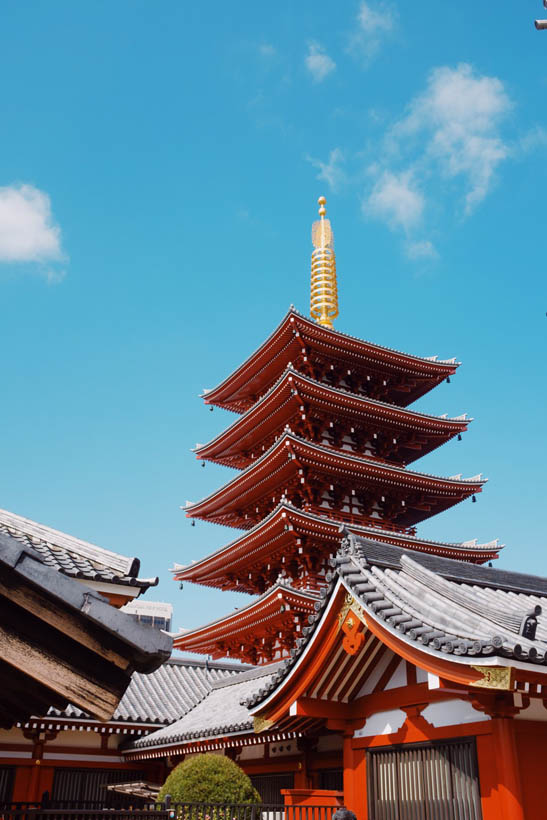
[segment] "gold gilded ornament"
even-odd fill
[[[338,618],[338,628],[340,629],[346,620],[346,617],[350,611],[355,615],[360,622],[367,626],[363,610],[351,593],[348,592],[345,597],[344,602],[340,610]]]
[[[266,718],[260,717],[254,717],[253,722],[253,728],[255,733],[260,733],[264,731],[272,726],[274,722]]]
[[[334,247],[334,239],[330,221],[325,219],[326,209],[326,198],[322,196],[318,198],[320,220],[313,223],[312,230],[312,241],[314,248],[311,259],[311,287],[310,312],[313,319],[319,324],[331,328],[333,327],[333,320],[339,315],[335,256]]]
[[[501,690],[511,690],[511,667],[472,666],[471,668],[481,673],[482,678],[471,683],[472,686]]]

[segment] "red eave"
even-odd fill
[[[268,338],[246,361],[215,388],[204,393],[205,402],[240,412],[245,410],[276,381],[289,363],[297,358],[305,344],[348,363],[368,363],[372,368],[394,374],[403,373],[423,381],[413,392],[401,397],[401,404],[409,404],[455,372],[460,363],[454,361],[444,362],[415,356],[377,345],[320,325],[291,308],[280,324]]]
[[[200,518],[217,523],[249,529],[259,520],[255,517],[247,518],[238,511],[251,504],[267,503],[271,509],[279,503],[289,481],[300,475],[301,483],[305,483],[304,469],[312,469],[337,479],[348,479],[356,487],[363,486],[374,487],[389,495],[393,488],[408,493],[412,491],[420,492],[435,500],[437,510],[416,510],[411,514],[407,508],[402,526],[410,526],[457,503],[470,495],[481,491],[484,479],[464,480],[457,478],[443,478],[415,472],[399,467],[368,460],[349,453],[338,451],[302,440],[290,433],[285,433],[263,456],[221,488],[198,503],[188,504],[186,508],[187,517]],[[335,518],[332,510],[327,508],[324,513]]]
[[[402,451],[394,461],[409,463],[424,455],[467,429],[470,419],[444,418],[416,412],[361,396],[319,382],[288,367],[281,377],[263,397],[231,425],[210,442],[195,449],[196,457],[238,468],[244,468],[265,451],[264,441],[285,427],[301,421],[303,412],[309,408],[331,413],[337,420],[344,419],[378,425],[379,429],[386,429],[399,434],[416,433],[424,438],[419,446],[407,447],[402,443]]]
[[[173,641],[174,648],[184,651],[215,655],[219,657],[226,654],[214,649],[225,641],[237,639],[244,643],[247,635],[252,634],[253,638],[269,634],[275,625],[288,617],[296,630],[295,614],[312,614],[318,596],[310,592],[302,592],[280,584],[276,584],[260,597],[254,600],[248,605],[210,623],[176,636]]]
[[[297,538],[311,536],[316,547],[322,543],[328,555],[339,547],[340,539],[340,522],[300,510],[285,503],[278,506],[267,518],[218,551],[186,567],[173,570],[174,580],[191,582],[212,587],[242,591],[253,593],[254,589],[246,584],[245,580],[251,567],[278,565],[277,555],[287,552],[294,544]],[[375,528],[349,525],[348,529],[356,534],[413,551],[423,552],[479,564],[496,559],[502,545],[493,544],[468,547],[462,544],[436,542]],[[235,580],[230,580],[227,576],[233,576]]]

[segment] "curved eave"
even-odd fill
[[[197,628],[183,633],[174,637],[173,642],[174,648],[190,652],[196,652],[201,653],[203,646],[237,635],[247,634],[251,628],[255,630],[266,624],[270,625],[277,616],[281,616],[287,611],[292,611],[298,613],[311,613],[318,598],[315,594],[292,589],[280,584],[276,584],[261,596],[253,601],[245,607]]]
[[[300,510],[283,502],[255,526],[227,545],[198,561],[185,567],[177,567],[171,570],[175,581],[187,581],[207,586],[246,591],[245,585],[227,583],[226,574],[242,574],[244,568],[261,559],[266,562],[274,545],[276,550],[282,549],[283,542],[289,543],[301,534],[317,537],[338,547],[340,540],[340,522]],[[467,545],[461,543],[437,542],[369,527],[360,527],[356,525],[346,525],[349,531],[406,549],[481,564],[499,557],[498,553],[505,545],[496,543]],[[284,526],[290,526],[292,530],[286,531]]]
[[[291,657],[275,675],[270,685],[262,689],[247,703],[251,715],[273,721],[279,720],[311,686],[320,669],[325,667],[342,640],[340,629],[340,613],[348,592],[362,611],[365,629],[401,658],[417,666],[430,674],[472,689],[478,686],[483,693],[486,686],[483,669],[489,667],[509,669],[511,684],[506,688],[514,690],[517,680],[547,683],[547,670],[541,662],[532,663],[498,653],[487,655],[465,655],[447,654],[424,645],[380,619],[376,612],[363,601],[343,578],[338,577],[327,598],[323,599],[322,610],[316,617],[316,623],[308,628],[308,637],[301,638]],[[492,683],[492,690],[500,688]]]
[[[445,362],[415,356],[368,342],[336,330],[325,328],[291,308],[275,330],[245,362],[218,385],[202,394],[206,403],[236,410],[237,404],[243,394],[246,386],[276,357],[282,355],[283,351],[289,347],[295,333],[305,339],[318,340],[324,345],[350,358],[373,362],[378,365],[396,372],[404,371],[410,375],[431,381],[431,385],[426,385],[412,400],[418,397],[455,372],[460,363],[455,361]],[[290,358],[278,367],[281,371]]]
[[[284,467],[287,478],[293,477],[301,462],[337,475],[359,476],[379,485],[393,485],[439,495],[450,501],[449,506],[480,491],[486,480],[467,480],[438,477],[411,471],[392,465],[382,464],[305,441],[289,433],[285,433],[266,453],[224,486],[198,503],[188,505],[185,509],[187,517],[208,518],[229,513],[231,504],[241,506],[260,500],[266,493],[270,494],[271,480],[277,472],[278,484],[286,479],[280,474]]]
[[[409,448],[404,447],[407,463],[424,455],[467,429],[468,424],[472,419],[451,419],[421,413],[362,396],[319,382],[288,367],[269,391],[231,425],[208,443],[198,447],[194,451],[197,458],[237,467],[245,467],[252,459],[243,452],[250,451],[269,435],[300,414],[301,402],[306,401],[313,408],[328,409],[333,415],[337,412],[350,418],[371,420],[383,428],[404,431],[411,430],[431,439],[413,455]]]

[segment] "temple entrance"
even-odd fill
[[[367,788],[369,820],[482,820],[475,739],[458,740],[438,743],[414,744],[376,749],[367,751]]]

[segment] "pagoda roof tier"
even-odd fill
[[[443,478],[410,471],[403,468],[367,459],[302,440],[290,432],[285,432],[266,453],[220,489],[198,503],[186,502],[186,516],[244,529],[249,529],[272,510],[281,500],[286,500],[298,507],[350,523],[401,530],[448,508],[481,490],[484,480],[479,476],[467,479],[456,477]]]
[[[205,391],[203,396],[206,403],[241,413],[250,408],[278,379],[290,362],[315,377],[387,402],[405,406],[411,403],[454,373],[459,364],[455,359],[439,360],[435,357],[426,358],[415,356],[377,345],[320,325],[299,313],[292,306],[281,323],[259,348],[239,367],[214,389]]]
[[[381,402],[327,385],[288,367],[279,379],[261,399],[208,444],[196,446],[195,453],[198,458],[237,468],[245,468],[271,446],[287,425],[297,434],[318,442],[328,443],[337,448],[378,457],[382,460],[398,463],[410,463],[466,430],[470,419],[464,416],[450,418],[428,415]]]
[[[262,592],[262,585],[274,580],[282,566],[288,574],[293,563],[305,561],[309,563],[308,572],[312,574],[323,569],[321,565],[338,549],[340,538],[340,523],[316,514],[300,510],[285,502],[277,506],[271,514],[226,546],[201,560],[186,566],[175,565],[173,571],[175,581],[187,581],[211,587],[250,593]],[[474,542],[454,543],[437,542],[370,527],[348,525],[348,529],[354,534],[390,544],[412,552],[424,552],[444,557],[480,564],[496,559],[503,546],[496,540],[483,544]]]
[[[309,615],[315,611],[314,605],[318,599],[317,593],[294,589],[280,580],[258,598],[246,606],[203,626],[178,634],[173,641],[174,648],[189,652],[210,655],[215,659],[226,657],[243,659],[251,663],[267,663],[287,656],[295,641],[295,633],[300,632]]]

